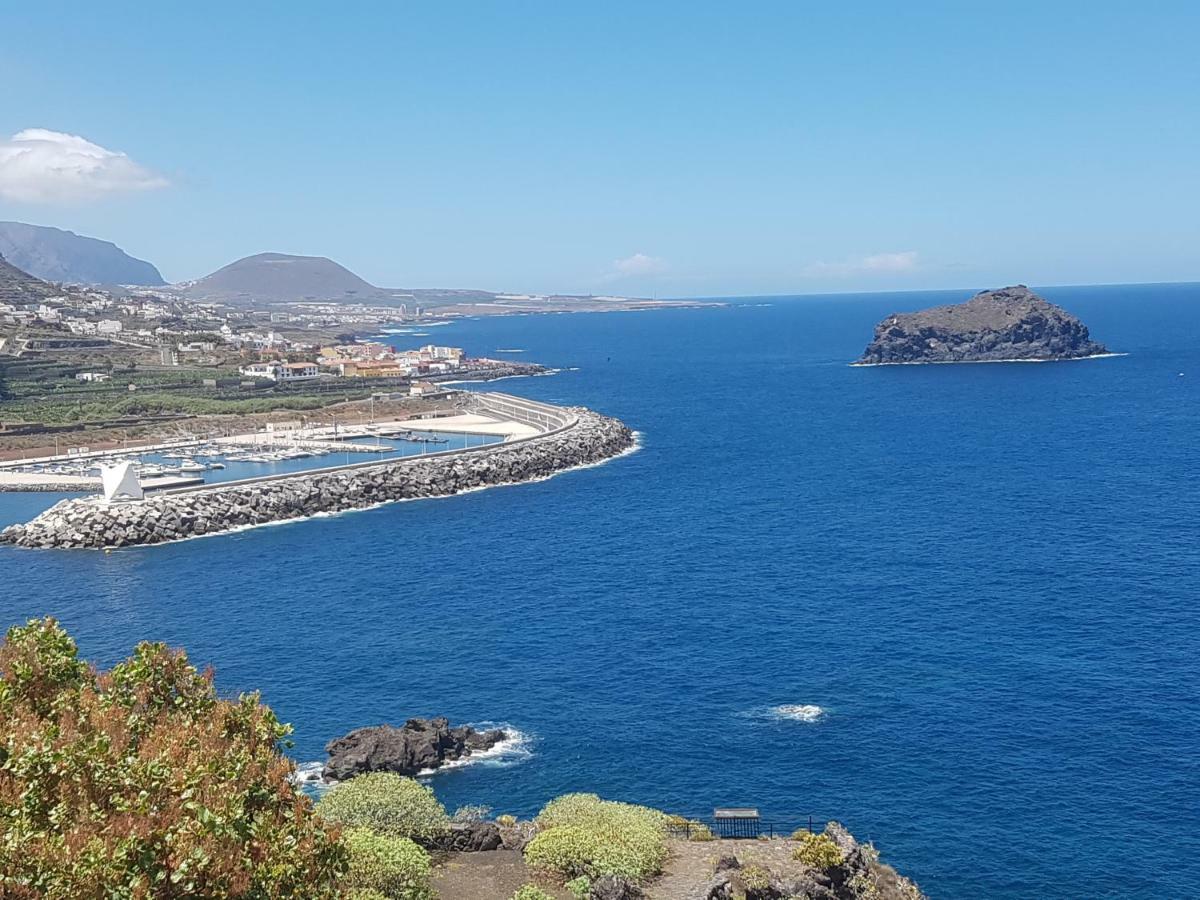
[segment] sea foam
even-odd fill
[[[769,712],[774,718],[809,723],[817,722],[826,715],[826,710],[820,706],[811,704],[783,704],[768,708]]]
[[[531,735],[516,728],[507,723],[480,722],[469,724],[477,731],[481,732],[494,729],[501,729],[508,735],[506,739],[485,750],[475,752],[461,759],[449,761],[439,767],[422,770],[415,777],[427,778],[455,769],[477,765],[492,768],[505,768],[519,764],[532,757],[534,739]],[[298,762],[291,781],[309,793],[319,796],[339,783],[336,779],[323,779],[324,762],[318,761]]]

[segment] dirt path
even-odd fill
[[[517,889],[532,880],[520,852],[513,850],[497,850],[493,851],[454,854],[434,868],[433,885],[440,900],[509,900]],[[564,890],[545,885],[538,885],[560,900],[571,900],[571,895]]]
[[[691,842],[676,840],[670,842],[671,856],[660,877],[646,888],[650,900],[702,900],[702,890],[712,876],[716,861],[723,855],[735,855],[743,865],[757,863],[779,872],[795,869],[797,865],[791,861],[791,852],[795,845],[789,841],[777,839],[768,841],[744,840],[719,840],[707,842]]]

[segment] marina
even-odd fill
[[[144,448],[67,454],[32,460],[17,460],[0,463],[0,491],[52,491],[89,493],[100,490],[102,468],[129,463],[146,492],[314,470],[387,458],[399,458],[439,451],[466,449],[528,436],[535,430],[516,421],[507,422],[481,415],[459,415],[427,420],[412,420],[364,424],[351,427],[327,426],[256,432],[208,439],[183,440]]]

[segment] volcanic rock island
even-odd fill
[[[978,293],[964,303],[890,315],[876,326],[873,339],[855,365],[1021,361],[1052,361],[1087,358],[1109,354],[1107,348],[1091,340],[1088,329],[1080,320],[1021,285]]]

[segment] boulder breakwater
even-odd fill
[[[471,394],[467,403],[473,411],[537,427],[536,435],[497,444],[383,462],[374,462],[317,470],[297,475],[278,476],[159,493],[137,501],[107,503],[98,496],[63,500],[29,522],[10,526],[0,533],[0,542],[30,548],[105,549],[157,544],[312,516],[372,507],[386,502],[447,496],[469,490],[541,479],[571,468],[600,462],[628,450],[635,443],[632,431],[620,421],[581,407],[563,408],[499,394]]]

